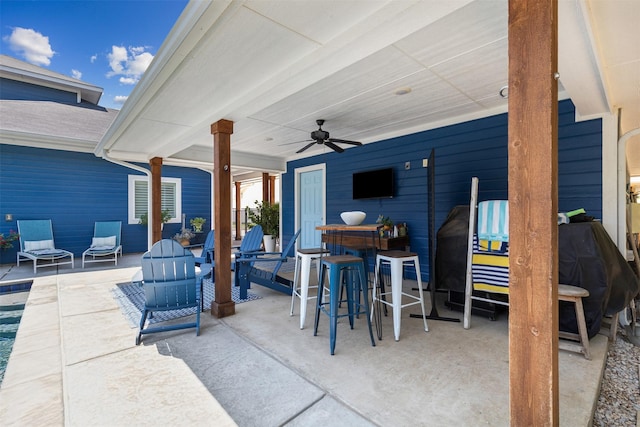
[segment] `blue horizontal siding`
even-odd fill
[[[77,103],[76,94],[72,92],[51,88],[29,83],[8,79],[2,79],[0,86],[0,99],[11,100],[51,101],[68,103],[72,104]]]
[[[418,252],[425,281],[430,276],[428,245],[429,234],[427,217],[429,200],[427,185],[427,169],[422,167],[422,159],[429,157],[431,149],[435,149],[435,225],[437,231],[455,205],[469,205],[471,177],[479,177],[479,199],[506,199],[508,195],[508,114],[494,116],[373,143],[346,150],[343,154],[328,153],[287,163],[287,173],[282,176],[283,234],[287,236],[294,234],[294,169],[321,163],[326,163],[327,187],[327,223],[341,223],[340,212],[350,210],[361,210],[367,213],[366,223],[373,223],[380,214],[390,217],[394,222],[407,222],[412,251]],[[575,122],[575,109],[571,101],[561,101],[559,105],[558,146],[558,177],[559,211],[567,211],[582,207],[592,216],[601,219],[602,209],[602,129],[601,120]],[[395,198],[390,199],[352,200],[352,173],[360,171],[393,166],[396,180]],[[411,170],[404,170],[405,162],[411,162]]]
[[[6,234],[12,229],[17,230],[16,220],[31,219],[52,219],[55,242],[57,246],[69,250],[79,257],[90,244],[95,221],[122,220],[122,244],[124,253],[144,252],[147,248],[147,228],[137,224],[128,224],[128,175],[140,173],[96,157],[92,154],[7,145],[0,145],[0,233]],[[205,217],[210,225],[211,199],[211,175],[198,169],[164,166],[162,170],[163,176],[182,178],[182,209],[187,215],[187,227],[192,217]],[[17,245],[13,249],[0,252],[0,263],[14,263]],[[11,214],[14,221],[4,221],[5,214]]]

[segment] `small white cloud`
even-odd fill
[[[146,47],[140,46],[136,47],[130,47],[130,51],[135,55],[140,54],[146,51]]]
[[[90,62],[93,63],[97,60],[98,56],[99,55],[95,54],[90,57]]]
[[[2,39],[9,44],[9,48],[23,57],[28,62],[35,65],[44,66],[50,65],[51,59],[55,53],[52,49],[49,42],[49,38],[34,30],[16,27],[9,36],[6,36]]]
[[[124,96],[118,95],[120,96],[115,96],[113,100],[114,100],[114,103],[122,105],[128,98],[128,96]]]
[[[153,55],[146,51],[146,47],[129,47],[128,49],[122,46],[112,46],[111,52],[107,55],[111,69],[107,74],[108,78],[115,76],[121,76],[119,80],[121,84],[133,85],[137,83],[148,67],[153,59]]]
[[[78,71],[80,70],[72,69],[71,74],[73,78],[77,79],[81,79],[82,77],[82,72]]]
[[[137,83],[138,79],[137,79],[130,77],[121,77],[119,80],[120,83],[124,85],[134,85]]]
[[[109,62],[109,64],[112,70],[108,74],[107,72],[107,77],[123,74],[125,69],[124,65],[126,65],[127,59],[127,51],[125,47],[112,46],[112,52],[107,55]]]

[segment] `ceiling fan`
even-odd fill
[[[344,139],[330,138],[330,135],[328,131],[324,131],[321,126],[325,123],[323,119],[319,119],[315,121],[319,127],[319,129],[311,132],[310,136],[311,138],[310,143],[299,150],[295,153],[301,153],[303,152],[315,144],[325,145],[330,148],[339,153],[344,152],[344,149],[335,144],[338,143],[354,145],[359,146],[363,144],[360,142],[345,140]]]

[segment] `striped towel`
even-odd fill
[[[508,243],[478,241],[477,237],[474,233],[472,263],[473,289],[476,290],[504,294],[509,294],[509,266]],[[493,244],[499,244],[500,248],[495,248]],[[490,243],[489,247],[485,244]]]
[[[477,230],[478,238],[482,240],[509,242],[509,213],[507,200],[491,200],[478,203],[478,226]]]

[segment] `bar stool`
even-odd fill
[[[317,301],[314,330],[314,337],[317,333],[320,313],[323,312],[329,316],[330,322],[330,352],[333,356],[335,351],[337,322],[338,318],[348,316],[351,330],[354,326],[354,316],[362,313],[366,316],[372,346],[375,346],[370,316],[368,294],[368,285],[365,276],[363,259],[350,255],[324,256],[321,261],[321,278],[318,286]],[[338,314],[339,295],[342,282],[347,287],[347,298],[348,314]],[[322,295],[327,269],[329,276],[329,303],[322,301]],[[356,302],[354,295],[363,292],[363,303]],[[325,305],[329,305],[329,310],[326,309]],[[360,310],[364,307],[364,311]]]
[[[428,332],[422,288],[421,275],[418,256],[416,253],[396,250],[382,252],[377,254],[376,261],[375,275],[371,316],[373,318],[376,305],[376,301],[393,308],[393,315],[394,331],[395,341],[399,340],[401,324],[401,309],[416,304],[420,304],[423,318],[425,332]],[[419,297],[417,297],[402,291],[403,277],[403,269],[405,265],[410,265],[412,262],[416,271]],[[378,282],[380,274],[380,269],[383,263],[389,263],[391,272],[391,292],[385,292],[382,286],[378,286]],[[402,303],[403,296],[414,301],[403,304]],[[385,299],[386,295],[391,295],[392,301],[390,302]]]
[[[571,302],[575,304],[576,318],[578,330],[578,334],[561,331],[559,333],[559,337],[578,341],[578,344],[559,341],[559,348],[564,350],[582,353],[587,360],[591,359],[589,347],[589,341],[583,307],[582,299],[589,296],[588,290],[579,287],[562,284],[558,284],[558,299],[561,301]]]
[[[306,317],[307,301],[316,298],[316,295],[309,296],[308,291],[310,287],[309,283],[311,263],[315,258],[316,262],[318,275],[318,284],[320,281],[320,258],[329,254],[328,250],[321,248],[309,248],[307,249],[298,249],[296,253],[296,260],[293,285],[291,303],[290,316],[294,315],[294,305],[296,297],[300,298],[300,329],[303,329]],[[300,280],[300,285],[298,288],[298,280]],[[318,286],[311,286],[312,289]]]

